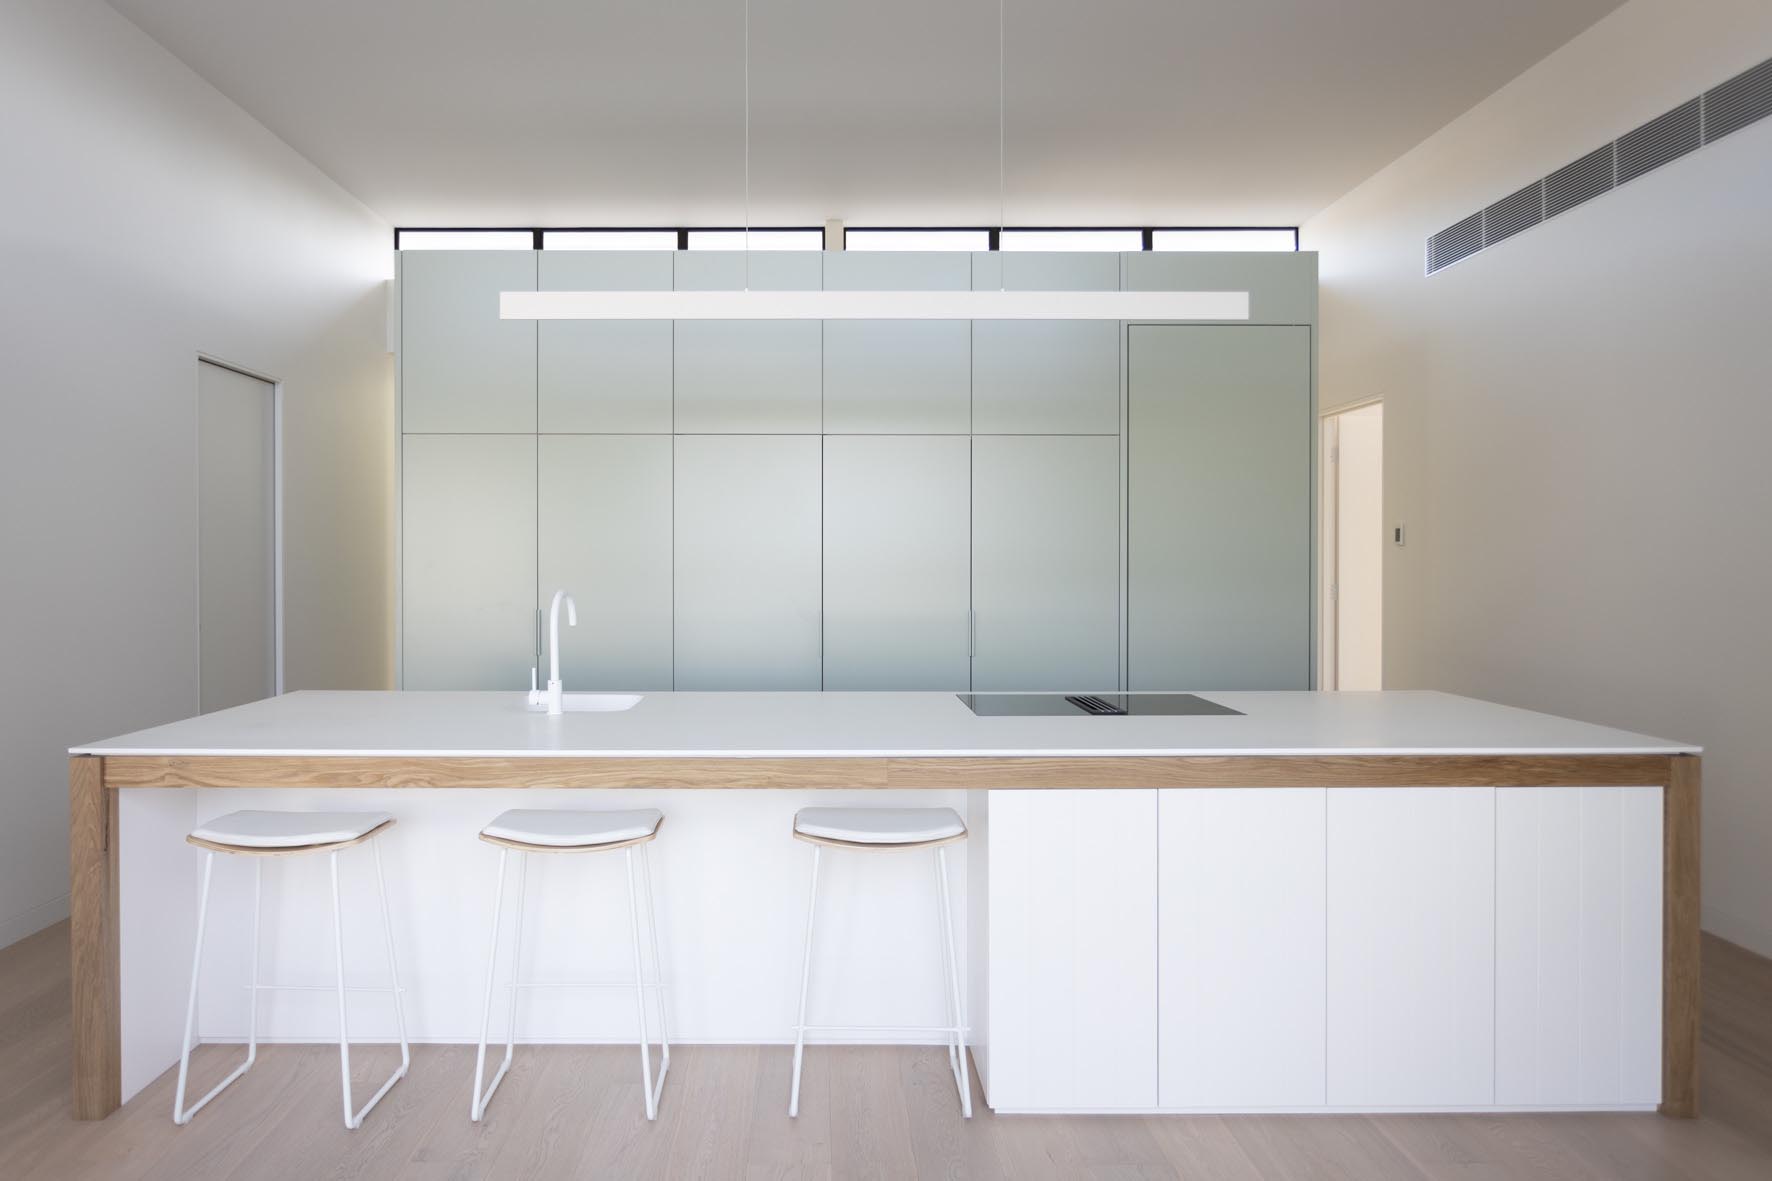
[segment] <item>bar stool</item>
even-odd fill
[[[377,837],[395,821],[386,813],[245,811],[234,812],[206,822],[186,837],[189,843],[205,850],[191,981],[173,1113],[175,1124],[183,1125],[225,1088],[246,1073],[256,1061],[256,1027],[259,992],[272,990],[329,991],[331,986],[261,984],[259,980],[261,903],[264,858],[324,853],[329,855],[337,981],[342,1109],[346,1129],[360,1128],[363,1118],[408,1071],[411,1059],[396,963],[392,925]],[[217,853],[254,857],[254,896],[248,1053],[245,1061],[190,1108],[184,1106],[212,871]],[[388,987],[346,988],[338,868],[339,852],[367,843],[373,851],[391,979]],[[401,1051],[401,1064],[360,1110],[353,1110],[346,1003],[347,991],[387,992],[392,995]]]
[[[868,1027],[806,1024],[806,1018],[820,862],[824,848],[871,851],[906,851],[924,849],[933,850],[941,911],[944,959],[948,986],[947,1009],[952,1025],[936,1027],[892,1027],[896,1033],[940,1033],[946,1038],[950,1064],[965,1119],[972,1115],[962,1009],[947,875],[946,846],[967,839],[967,830],[959,815],[951,808],[913,808],[909,809],[816,807],[800,809],[794,819],[793,838],[814,845],[789,1110],[790,1118],[797,1115],[806,1032],[857,1031]]]
[[[524,896],[530,853],[591,853],[624,850],[633,941],[634,984],[638,1013],[639,1045],[647,1120],[654,1120],[670,1060],[666,1004],[647,846],[656,838],[664,815],[654,808],[623,811],[514,809],[499,815],[480,832],[480,839],[501,848],[487,971],[482,1026],[477,1055],[470,1118],[478,1123],[513,1060],[517,993],[520,988],[625,988],[629,985],[592,982],[549,984],[519,981]],[[498,940],[507,862],[512,851],[521,855],[513,946],[505,1055],[490,1083],[482,1089],[497,959]],[[661,1055],[656,1084],[652,1077],[645,994],[649,986],[656,994],[659,1012]],[[646,923],[649,932],[655,981],[648,986],[642,963],[639,891],[636,885],[636,853],[644,883]]]

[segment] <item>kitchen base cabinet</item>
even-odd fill
[[[989,801],[988,854],[988,1029],[981,1036],[989,1047],[986,1086],[990,1105],[1000,1111],[1149,1109],[1157,1103],[1157,793],[1154,789],[1100,790],[992,790]]]
[[[1312,1107],[1325,1102],[1326,842],[1325,788],[1213,789],[1160,792],[1158,807],[1159,959],[1159,1101],[1164,1108],[1213,1109]]]
[[[1506,1105],[1655,1104],[1661,1099],[1662,789],[1653,787],[1529,788],[1497,789],[1496,1103]]]
[[[1335,1106],[1480,1106],[1494,1103],[1495,788],[1333,788],[1328,790],[1327,860],[1328,920],[1328,1104]]]

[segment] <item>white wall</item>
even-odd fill
[[[69,744],[186,716],[197,711],[195,381],[200,351],[285,381],[286,685],[381,688],[390,682],[392,381],[385,337],[385,283],[392,271],[390,228],[107,6],[92,0],[7,0],[0,4],[0,507],[0,946],[66,914],[66,759]]]
[[[1765,120],[1429,278],[1422,277],[1424,237],[1772,54],[1772,6],[1761,0],[1632,0],[1303,226],[1303,248],[1321,251],[1321,399],[1325,408],[1377,395],[1385,399],[1387,520],[1408,525],[1407,548],[1386,547],[1385,685],[1399,688],[1431,686],[1705,744],[1705,927],[1771,954],[1772,796],[1772,621],[1772,121]]]

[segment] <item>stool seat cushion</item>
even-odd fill
[[[941,840],[962,835],[967,831],[961,817],[952,808],[875,808],[812,807],[799,810],[795,817],[795,831],[810,836],[861,844],[902,844]]]
[[[656,831],[663,818],[662,812],[656,809],[614,810],[566,810],[512,809],[498,816],[482,830],[482,835],[525,844],[565,848],[591,847],[649,836]]]
[[[217,817],[200,825],[190,835],[207,842],[250,848],[295,848],[352,841],[393,820],[391,814],[384,812],[310,812],[243,810]]]

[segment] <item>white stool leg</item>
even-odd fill
[[[246,1066],[250,1067],[256,1059],[256,1028],[260,988],[259,977],[261,954],[262,896],[263,857],[254,857],[254,902],[252,936],[251,988],[249,1006],[249,1045]]]
[[[796,1035],[789,1112],[790,1117],[797,1117],[801,1082],[801,1073],[806,1027],[806,1018],[817,892],[822,846],[814,844],[803,958],[802,979],[796,1026]]]
[[[634,868],[634,849],[630,846],[625,852],[626,873],[630,906],[633,955],[639,1031],[639,1045],[646,1116],[648,1120],[656,1120],[656,1097],[652,1086],[650,1056],[646,1014],[644,973],[642,959],[642,936],[639,915],[639,903]]]
[[[654,1084],[655,1095],[654,1104],[655,1110],[669,1069],[670,1059],[669,1027],[667,1001],[667,989],[660,947],[656,909],[656,900],[651,872],[650,871],[649,843],[638,846],[646,907],[646,917],[651,941],[655,989],[658,1004],[661,1054],[659,1072]]]
[[[196,1110],[186,1111],[184,1105],[197,997],[197,989],[206,919],[207,901],[215,856],[211,850],[204,859],[199,895],[195,943],[184,1033],[173,1113],[175,1125],[187,1124]]]
[[[476,1123],[481,1119],[486,1101],[490,1096],[489,1088],[483,1095],[484,1064],[489,1033],[490,1013],[493,1001],[499,929],[509,850],[501,848],[491,933],[489,944],[482,1022],[475,1067],[475,1081],[470,1110],[470,1119]]]
[[[471,1117],[475,1121],[481,1119],[494,1094],[511,1067],[514,1055],[515,1022],[519,982],[522,928],[528,864],[528,854],[519,852],[518,884],[507,1019],[507,1042],[502,1060],[490,1083],[481,1091],[486,1043],[488,1039],[490,1014],[495,976],[498,932],[508,850],[501,850],[500,867],[487,975],[487,988],[480,1043],[476,1063],[476,1085]]]
[[[409,1071],[411,1056],[403,1008],[403,997],[399,980],[393,930],[378,839],[372,839],[370,843],[374,856],[378,888],[383,916],[394,1010],[401,1050],[401,1064],[395,1078],[404,1077]]]
[[[936,852],[947,968],[954,1024],[954,1048],[958,1058],[958,1068],[955,1079],[959,1092],[963,1116],[969,1119],[972,1115],[968,1066],[965,1047],[963,1010],[959,983],[957,951],[954,938],[945,846],[938,846]]]
[[[338,854],[335,849],[329,855],[334,924],[339,1024],[339,1041],[341,1076],[341,1095],[344,1124],[348,1131],[356,1128],[352,1103],[342,929],[338,868]]]

